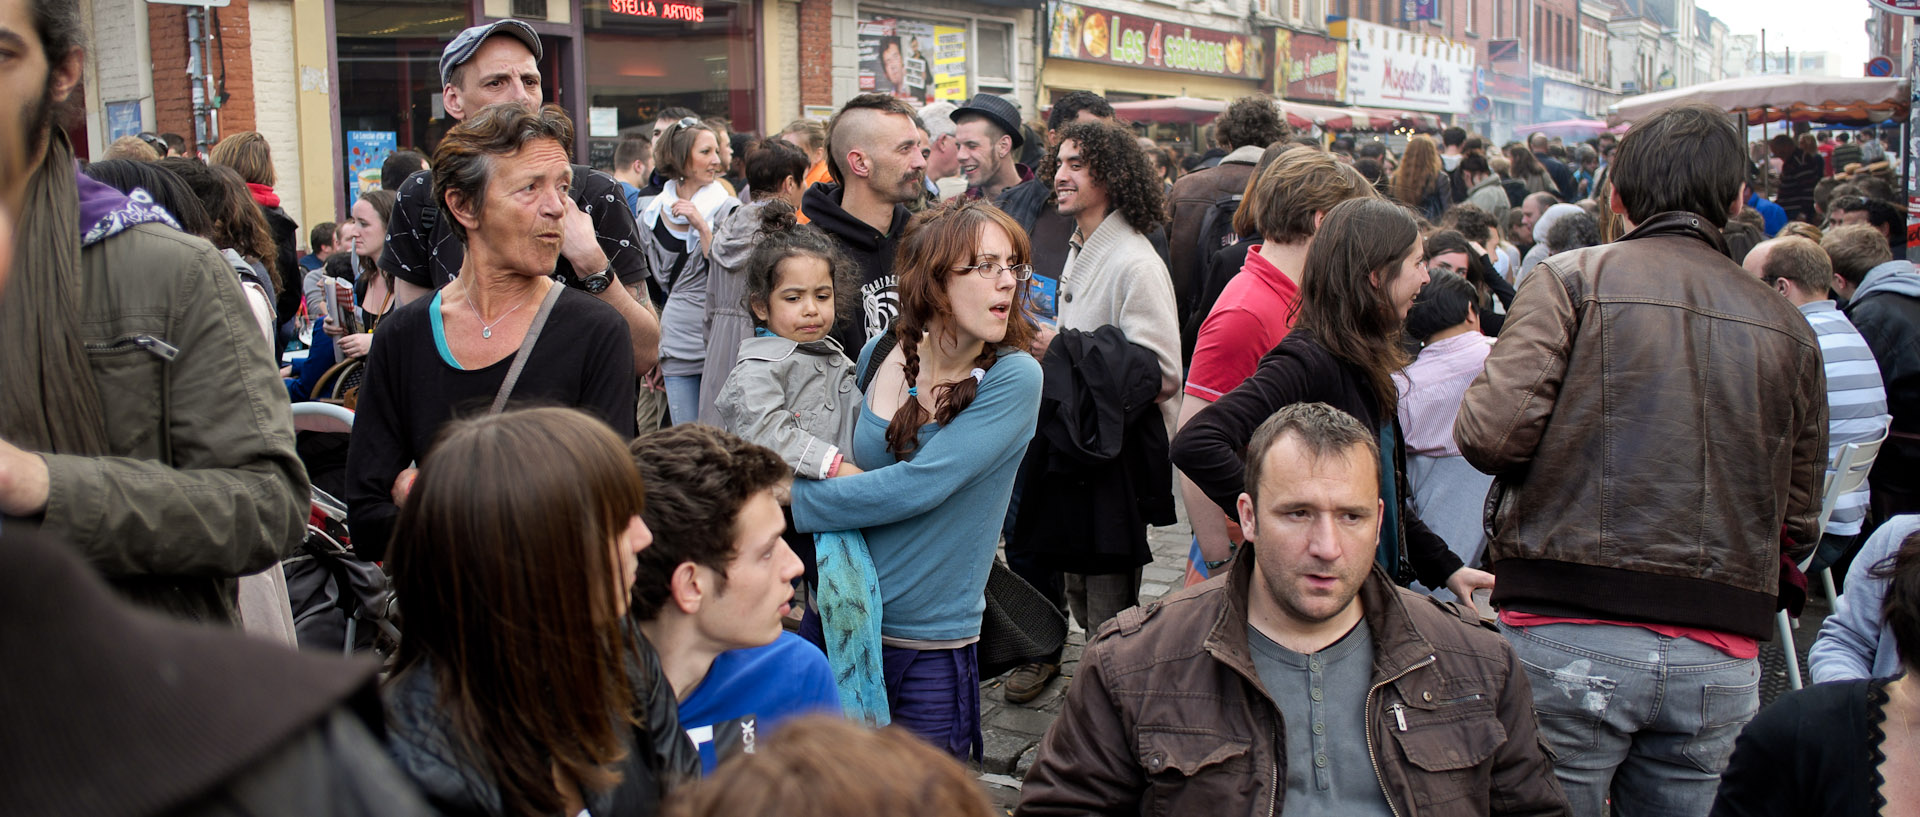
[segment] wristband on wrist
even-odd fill
[[[1221,568],[1230,564],[1237,552],[1237,548],[1230,544],[1228,555],[1224,558],[1216,561],[1210,560],[1203,560],[1203,563],[1210,575]]]

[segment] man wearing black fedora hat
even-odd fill
[[[1024,142],[1018,111],[1010,102],[992,94],[980,93],[952,112],[951,119],[957,125],[959,165],[968,182],[967,198],[995,200],[1007,189],[1034,178],[1033,170],[1017,161],[1017,152]]]

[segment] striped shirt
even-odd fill
[[[1816,333],[1823,357],[1829,401],[1829,478],[1833,462],[1846,444],[1868,442],[1879,438],[1891,422],[1885,392],[1877,364],[1867,343],[1832,300],[1822,300],[1799,306]],[[1833,535],[1854,535],[1859,533],[1869,500],[1868,487],[1864,482],[1858,489],[1839,498],[1824,532]]]

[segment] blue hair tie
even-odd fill
[[[910,387],[908,391],[908,395],[912,397],[917,397],[917,387]]]

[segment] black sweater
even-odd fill
[[[1322,402],[1353,415],[1370,429],[1379,429],[1383,420],[1393,423],[1395,439],[1402,438],[1395,416],[1383,417],[1364,373],[1334,357],[1306,330],[1295,326],[1283,341],[1262,359],[1255,374],[1190,420],[1174,437],[1171,453],[1174,464],[1230,516],[1237,518],[1237,498],[1246,487],[1243,453],[1256,427],[1281,408],[1295,403]],[[1428,587],[1439,588],[1463,563],[1439,536],[1426,527],[1410,504],[1411,491],[1405,476],[1404,446],[1393,452],[1402,531],[1401,541],[1416,577]]]
[[[348,453],[346,495],[356,555],[369,562],[384,558],[399,512],[389,496],[395,477],[412,463],[422,461],[445,422],[487,413],[512,363],[512,355],[482,369],[454,369],[440,356],[433,329],[432,311],[440,298],[424,297],[393,311],[381,324],[367,361]],[[557,301],[509,400],[509,407],[556,405],[578,408],[606,422],[625,440],[635,436],[636,383],[628,327],[618,312],[582,291],[567,289]]]
[[[812,224],[834,238],[854,263],[859,273],[859,312],[853,320],[841,320],[832,333],[846,350],[861,350],[870,338],[888,331],[898,312],[897,279],[893,270],[895,253],[900,239],[912,214],[903,206],[895,204],[889,229],[884,233],[843,210],[844,188],[837,184],[823,182],[814,184],[804,194],[801,208]]]
[[[1770,817],[1774,815],[1827,815],[1831,817],[1868,817],[1879,814],[1885,804],[1880,797],[1884,709],[1887,704],[1886,679],[1863,679],[1814,685],[1782,696],[1747,724],[1737,739],[1710,813],[1711,817]]]

